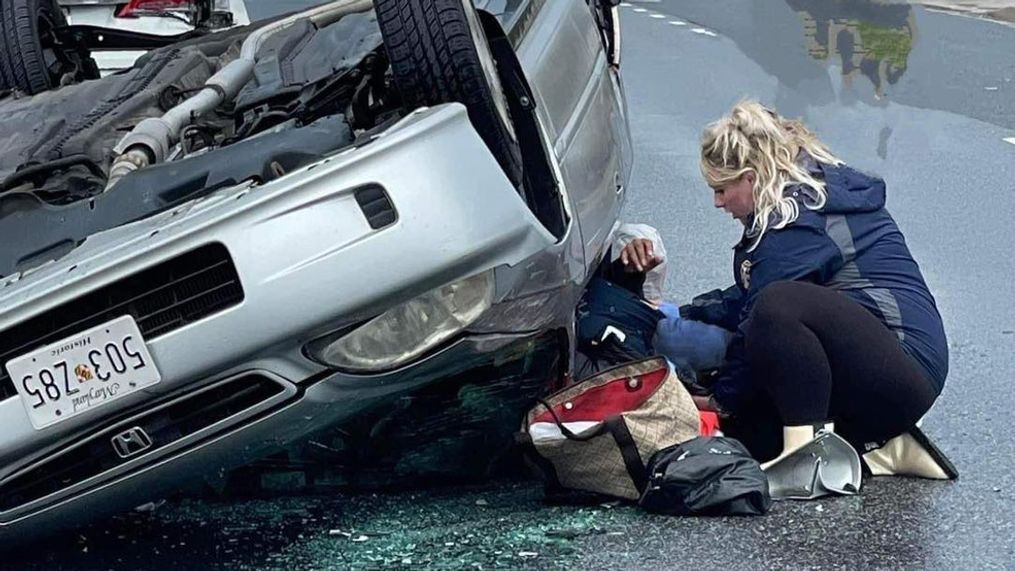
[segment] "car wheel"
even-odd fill
[[[67,79],[78,80],[98,78],[98,70],[91,58],[70,47],[61,44],[56,31],[66,26],[66,19],[54,0],[1,0],[0,5],[0,84],[0,89],[15,89],[31,95],[48,90],[64,83]]]
[[[375,7],[396,84],[406,106],[412,108],[458,101],[466,106],[471,122],[514,185],[520,188],[522,180],[522,156],[511,118],[507,99],[486,36],[472,0],[375,0]]]

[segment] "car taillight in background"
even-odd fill
[[[191,11],[196,8],[197,0],[131,0],[117,13],[117,17],[124,18],[134,17],[146,15],[157,15],[172,11],[179,11],[186,12]]]

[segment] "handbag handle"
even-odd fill
[[[570,440],[584,442],[601,435],[606,426],[605,423],[597,430],[591,434],[579,436],[566,427],[559,417],[555,410],[545,400],[540,398],[536,401],[546,408],[550,413],[555,423],[565,437]]]
[[[587,435],[578,436],[565,426],[553,408],[543,399],[536,400],[548,410],[563,435],[569,440],[585,442],[599,436],[605,431],[609,431],[613,437],[621,453],[627,472],[639,493],[644,492],[648,482],[648,470],[641,458],[635,442],[622,416],[616,415],[605,419],[599,429]]]

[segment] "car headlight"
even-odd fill
[[[340,368],[359,371],[374,371],[392,369],[415,359],[459,333],[476,320],[491,305],[494,291],[493,270],[443,286],[391,309],[351,331],[334,334],[311,343],[306,347],[310,355],[321,362]]]

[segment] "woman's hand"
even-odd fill
[[[626,245],[620,254],[620,258],[627,272],[647,272],[659,265],[664,260],[654,255],[652,241],[644,238],[636,238]]]

